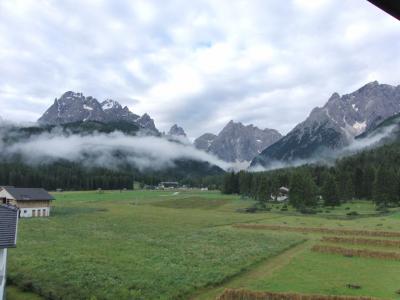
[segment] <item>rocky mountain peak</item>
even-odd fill
[[[340,97],[339,93],[335,92],[334,92],[328,100],[328,102],[326,103],[338,101],[340,98]]]
[[[159,132],[156,127],[153,119],[146,113],[145,113],[135,121],[143,128],[145,128],[152,131],[159,133]]]
[[[96,121],[104,123],[124,121],[135,124],[144,129],[149,133],[153,133],[160,134],[155,126],[154,121],[148,114],[145,114],[141,117],[131,112],[127,106],[122,107],[120,103],[112,99],[107,99],[100,103],[96,98],[89,96],[85,97],[82,93],[78,93],[71,91],[67,91],[58,99],[56,98],[54,102],[38,120],[39,124],[56,125],[78,122],[92,121]]]
[[[185,133],[184,129],[176,124],[174,124],[170,129],[168,133],[168,135],[173,136],[181,136],[186,137],[186,133]]]
[[[246,126],[239,122],[234,122],[232,119],[221,131],[217,136],[210,134],[203,135],[195,140],[195,146],[201,149],[212,153],[221,159],[229,162],[242,161],[250,161],[264,149],[281,138],[280,133],[275,130],[267,129],[262,130],[251,124]]]
[[[61,124],[77,122],[82,121],[102,121],[104,117],[104,113],[99,102],[95,98],[91,97],[86,97],[81,93],[77,93],[69,91],[62,95],[59,99],[55,99],[54,103],[44,114],[38,121],[39,123],[44,124],[56,125]]]
[[[378,81],[376,80],[371,82],[370,82],[366,84],[362,87],[359,90],[359,91],[364,90],[373,89],[379,86],[380,85]]]

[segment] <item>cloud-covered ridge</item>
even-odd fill
[[[150,170],[158,170],[174,166],[174,161],[179,160],[191,160],[207,162],[225,169],[229,168],[230,165],[209,154],[196,149],[191,145],[183,144],[163,138],[151,136],[130,136],[117,131],[108,134],[102,133],[96,133],[88,135],[71,135],[61,134],[57,129],[51,132],[33,136],[25,140],[21,140],[10,145],[1,145],[2,155],[8,155],[19,154],[28,163],[32,164],[43,163],[47,163],[61,159],[65,159],[70,161],[81,162],[88,166],[99,166],[109,168],[118,168],[124,163],[129,163],[143,171]]]

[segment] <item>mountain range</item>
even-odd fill
[[[280,140],[263,150],[258,156],[254,158],[251,164],[253,166],[260,165],[266,167],[270,166],[275,162],[294,162],[297,160],[306,160],[317,156],[325,151],[334,151],[350,145],[356,136],[360,135],[373,128],[386,119],[400,112],[400,86],[393,86],[385,84],[380,84],[376,81],[364,85],[364,86],[352,93],[341,96],[337,93],[334,93],[323,107],[318,107],[313,109],[307,119],[299,124]]]
[[[387,119],[392,117],[400,112],[400,86],[394,86],[373,81],[355,91],[341,96],[337,93],[333,93],[324,106],[314,108],[306,119],[293,128],[289,133],[283,136],[275,129],[260,129],[252,125],[244,125],[239,122],[230,121],[218,134],[206,133],[195,139],[193,144],[196,148],[214,155],[225,162],[251,162],[252,166],[260,165],[266,167],[270,166],[275,162],[292,162],[310,159],[327,151],[332,152],[349,146],[356,138],[371,131]],[[101,102],[90,96],[86,97],[81,93],[69,92],[65,93],[51,105],[38,121],[41,126],[74,124],[73,123],[97,122],[107,124],[122,122],[136,126],[138,130],[146,134],[158,136],[165,135],[156,128],[154,120],[146,113],[140,116],[130,111],[128,107],[122,107],[116,100],[108,99]],[[189,143],[186,133],[182,127],[174,124],[165,136],[179,137],[178,142],[183,138]]]
[[[141,132],[146,134],[159,136],[163,134],[156,128],[154,120],[146,113],[140,116],[131,112],[127,106],[123,107],[117,101],[110,99],[99,102],[96,98],[79,93],[68,91],[59,98],[56,98],[53,103],[37,121],[42,126],[49,126],[73,124],[80,123],[95,122],[106,124],[116,124],[121,122],[136,125]],[[281,138],[280,133],[272,129],[266,129],[262,130],[252,125],[244,126],[241,122],[237,123],[230,121],[222,130],[218,135],[208,134],[203,135],[195,140],[194,144],[197,148],[210,153],[227,162],[244,161],[250,161],[264,149]],[[183,128],[175,124],[170,129],[166,135],[167,137],[176,138],[180,141],[188,142],[187,136]]]

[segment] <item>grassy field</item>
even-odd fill
[[[57,297],[64,299],[174,299],[185,298],[199,288],[220,283],[258,262],[281,252],[302,239],[293,235],[263,232],[239,232],[227,225],[238,222],[246,222],[255,220],[260,216],[235,213],[231,207],[246,205],[235,198],[222,196],[217,193],[186,192],[182,193],[150,191],[146,192],[106,192],[102,194],[91,192],[56,194],[55,208],[52,217],[20,220],[18,248],[9,252],[9,279],[24,290],[32,290],[48,298]],[[187,202],[191,205],[181,205]]]
[[[325,234],[314,232],[291,232],[285,229],[279,230],[239,228],[234,225],[241,224],[255,224],[278,225],[284,227],[302,227],[381,231],[400,231],[400,214],[395,210],[386,215],[376,215],[374,205],[359,200],[334,209],[325,209],[317,215],[300,215],[291,210],[282,213],[280,205],[275,205],[271,212],[248,214],[235,211],[253,204],[250,200],[242,200],[238,197],[222,195],[218,192],[184,191],[105,191],[104,193],[90,192],[75,192],[55,193],[53,217],[20,220],[18,247],[10,250],[8,276],[13,285],[8,292],[8,300],[34,300],[41,299],[31,294],[21,294],[21,290],[32,291],[48,299],[214,299],[226,288],[243,288],[258,291],[295,292],[340,295],[371,296],[387,299],[400,299],[396,291],[400,290],[400,261],[345,256],[331,253],[317,253],[310,250],[313,245],[329,245],[357,249],[361,248],[379,251],[400,251],[394,247],[320,241]],[[347,216],[348,211],[357,211],[360,215],[356,217]],[[347,288],[347,284],[358,285],[358,289]],[[396,240],[400,238],[378,238]]]

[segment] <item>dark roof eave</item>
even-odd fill
[[[14,199],[17,201],[53,201],[56,199],[52,198],[54,199]]]
[[[395,0],[368,0],[369,2],[373,4],[379,8],[392,16],[397,19],[400,20],[400,2]]]

